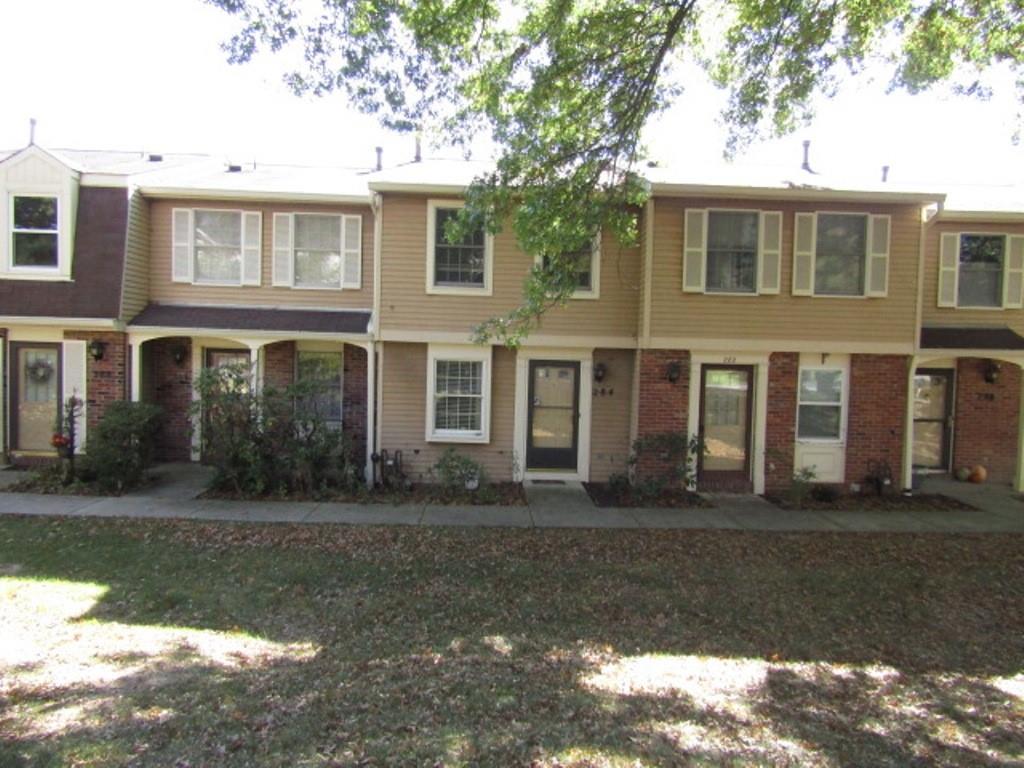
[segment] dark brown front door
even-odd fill
[[[953,371],[949,369],[919,369],[914,375],[913,467],[922,469],[947,470],[950,466],[950,457],[953,405]]]
[[[750,457],[753,367],[704,365],[701,372],[700,436],[704,447],[698,462],[698,486],[703,490],[747,492],[751,489],[750,474]]]
[[[526,468],[530,470],[577,470],[579,412],[579,362],[545,361],[533,360],[529,364],[528,410]]]

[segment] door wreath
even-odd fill
[[[33,382],[39,384],[43,384],[49,381],[53,375],[54,369],[53,365],[48,361],[44,359],[37,359],[28,364],[26,368],[29,379]]]

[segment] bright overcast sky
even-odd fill
[[[267,54],[245,66],[229,66],[219,45],[235,29],[235,20],[197,0],[0,0],[0,28],[5,32],[0,51],[0,71],[5,72],[3,108],[0,112],[0,148],[18,148],[27,142],[29,117],[38,118],[37,141],[44,146],[212,153],[238,161],[252,160],[370,166],[376,145],[385,147],[385,165],[412,159],[413,139],[385,132],[371,119],[348,109],[341,95],[318,100],[294,98],[281,84],[283,61]],[[812,163],[825,172],[856,170],[871,175],[884,164],[892,166],[891,180],[902,182],[925,180],[951,183],[1020,182],[1024,176],[1024,147],[1011,145],[1018,108],[1008,88],[987,103],[934,95],[884,95],[884,84],[864,81],[819,106],[816,122],[792,136],[752,147],[739,161],[799,166],[802,139],[812,139]],[[690,84],[678,105],[648,130],[648,144],[658,161],[673,166],[695,161],[714,162],[720,158],[725,136],[717,120],[722,98],[707,82]]]

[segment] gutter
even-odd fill
[[[140,186],[139,190],[144,196],[154,198],[213,200],[226,199],[259,202],[302,202],[365,205],[373,205],[369,195],[343,195],[327,193],[292,192],[278,192],[263,190],[250,190],[176,187]]]
[[[812,201],[833,201],[879,203],[941,203],[947,197],[944,193],[898,192],[827,189],[807,186],[781,187],[766,187],[719,185],[651,183],[650,188],[651,195],[667,197],[710,197],[807,200]]]

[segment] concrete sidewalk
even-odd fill
[[[106,498],[10,493],[0,493],[0,515],[59,515],[75,517],[120,517],[280,523],[567,528],[725,529],[755,531],[996,532],[1024,532],[1024,503],[1012,498],[1013,507],[1006,503],[988,505],[985,509],[950,512],[876,512],[870,511],[824,512],[782,510],[755,496],[716,496],[714,508],[684,509],[639,509],[586,507],[582,505],[538,504],[516,507],[363,504],[300,502],[255,502],[208,500],[147,495]]]

